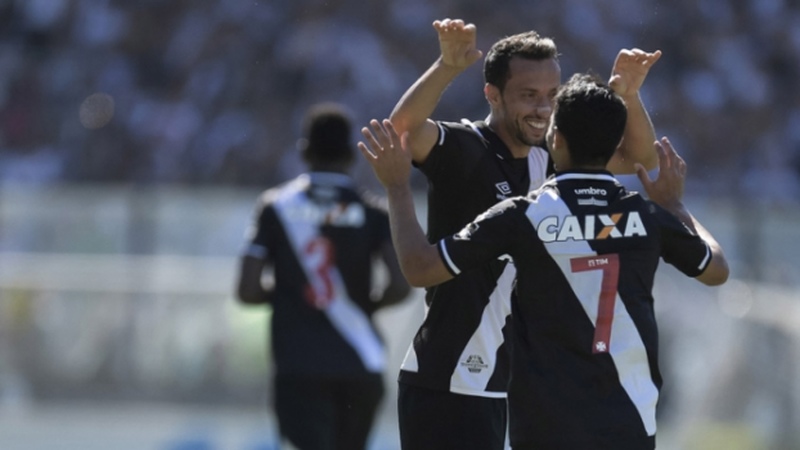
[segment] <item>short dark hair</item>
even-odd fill
[[[566,140],[573,166],[605,166],[618,147],[623,135],[627,119],[627,110],[623,100],[604,82],[597,75],[577,73],[560,87],[555,99],[555,105],[552,119],[556,128]]]
[[[502,92],[510,75],[510,61],[515,57],[531,60],[539,61],[551,59],[558,60],[558,52],[555,42],[550,38],[540,36],[536,31],[528,31],[503,38],[495,43],[490,49],[484,60],[484,82],[494,85]]]
[[[348,162],[354,158],[354,151],[351,141],[352,120],[348,110],[340,104],[334,103],[319,103],[310,107],[306,114],[303,124],[303,138],[300,145],[304,158],[310,163],[337,163]]]

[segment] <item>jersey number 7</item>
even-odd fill
[[[570,260],[572,272],[580,272],[598,270],[602,270],[602,281],[599,296],[597,317],[592,348],[592,353],[608,353],[610,346],[611,330],[614,313],[614,309],[619,277],[619,258],[617,254],[605,254],[594,256],[574,258]]]

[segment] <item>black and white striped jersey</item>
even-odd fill
[[[277,374],[327,375],[334,376],[384,372],[386,363],[384,344],[370,318],[376,304],[369,298],[372,286],[372,262],[381,245],[391,240],[388,216],[385,209],[364,197],[356,190],[350,176],[333,173],[309,173],[264,192],[259,199],[253,227],[249,234],[247,254],[266,259],[274,267],[275,291],[272,302],[271,341]]]
[[[658,365],[658,337],[651,292],[657,267],[661,258],[692,278],[702,273],[711,259],[708,245],[670,213],[636,193],[628,192],[609,172],[562,172],[528,195],[507,200],[489,209],[457,233],[438,242],[442,259],[453,274],[470,278],[472,271],[504,254],[512,257],[518,273],[512,301],[511,376],[509,387],[510,443],[545,448],[637,449],[654,447],[656,427],[655,414],[661,380]]]
[[[504,343],[510,308],[511,286],[515,275],[513,266],[502,260],[496,259],[483,264],[464,277],[460,277],[428,289],[426,293],[426,315],[402,363],[398,381],[432,389],[477,396],[505,398],[508,380],[508,352]],[[420,168],[428,180],[428,211],[427,234],[431,243],[459,230],[482,212],[502,199],[525,194],[533,187],[539,187],[546,178],[549,165],[549,155],[545,149],[533,147],[528,158],[515,159],[500,138],[483,122],[470,122],[465,120],[460,123],[439,122],[440,139]]]

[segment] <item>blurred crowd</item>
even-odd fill
[[[641,91],[659,135],[668,134],[689,162],[693,180],[713,195],[741,195],[754,189],[779,201],[797,201],[800,170],[800,50],[800,4],[790,0],[566,0],[555,2],[514,0],[500,3],[483,0],[389,0],[375,3],[352,0],[136,0],[0,0],[0,184],[74,182],[217,184],[260,187],[287,179],[302,169],[295,147],[301,117],[308,105],[321,100],[341,101],[350,107],[358,124],[387,116],[402,93],[438,56],[437,40],[432,20],[455,16],[477,24],[479,44],[484,51],[499,37],[530,29],[554,38],[559,46],[565,77],[578,70],[608,74],[619,48],[632,47],[664,51]],[[434,119],[482,118],[488,111],[483,98],[481,69],[478,63],[455,82],[445,94]],[[100,93],[108,100],[98,120],[86,122],[80,109],[88,97]]]

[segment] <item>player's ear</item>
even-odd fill
[[[500,89],[496,86],[489,83],[485,83],[484,90],[485,97],[488,102],[492,108],[498,106],[501,100],[501,96]]]

